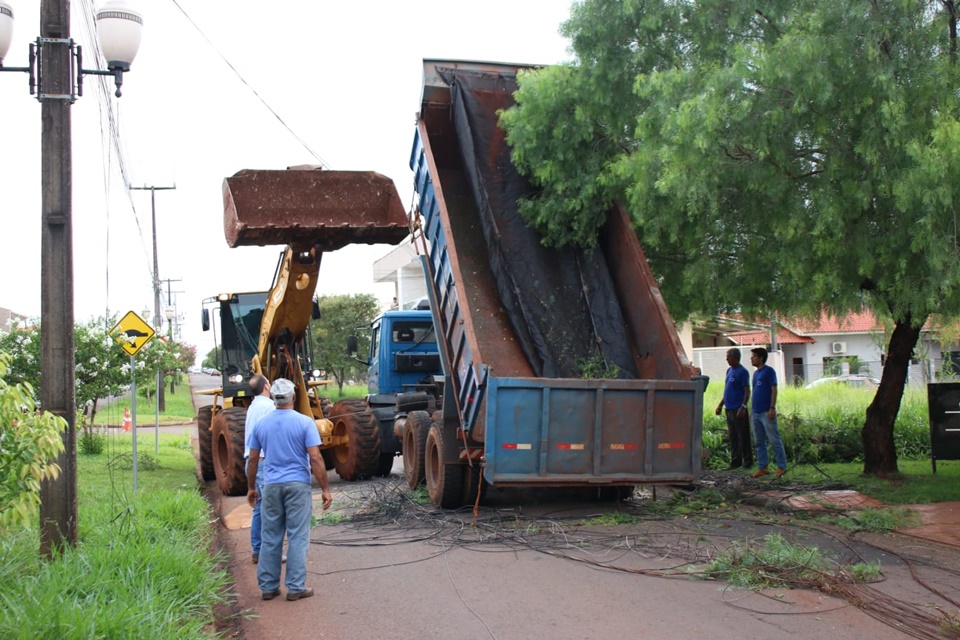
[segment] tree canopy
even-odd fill
[[[960,184],[952,178],[960,167],[960,98],[954,88],[957,82],[955,3],[926,0],[811,0],[801,3],[785,0],[581,0],[561,30],[571,41],[575,62],[522,74],[515,107],[502,115],[515,162],[543,190],[521,208],[525,218],[542,231],[546,243],[591,245],[609,207],[619,200],[630,212],[672,312],[681,318],[692,312],[815,313],[824,308],[839,314],[865,304],[891,316],[895,324],[881,386],[874,404],[877,422],[869,414],[864,433],[866,471],[896,471],[891,435],[906,375],[906,366],[922,325],[932,313],[952,318],[960,314],[960,258],[956,204],[960,199]]]
[[[379,312],[380,308],[376,298],[369,294],[351,295],[321,296],[318,300],[321,311],[321,318],[312,323],[314,346],[314,366],[333,376],[337,383],[339,395],[346,380],[361,374],[365,377],[366,367],[346,351],[347,336],[358,334],[361,352],[364,354],[369,344],[369,332],[367,328]]]

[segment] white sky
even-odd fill
[[[408,165],[420,95],[423,58],[550,64],[568,59],[567,44],[557,30],[569,14],[570,0],[370,0],[363,2],[316,0],[177,0],[179,4],[229,62],[302,140],[334,170],[372,170],[394,179],[406,209],[412,198],[412,174]],[[143,40],[130,74],[125,74],[122,99],[114,100],[132,186],[176,186],[176,190],[155,192],[160,280],[171,279],[184,340],[204,354],[213,346],[212,335],[200,331],[201,300],[222,291],[255,291],[269,288],[281,247],[228,248],[223,237],[222,179],[242,169],[278,169],[317,162],[239,79],[171,0],[132,0],[144,16]],[[94,76],[86,77],[83,96],[72,106],[75,313],[78,323],[109,312],[153,310],[150,191],[124,192],[116,158],[107,160]],[[0,78],[0,214],[5,223],[0,246],[0,306],[28,316],[40,316],[40,105],[29,93],[26,73],[1,73]],[[391,249],[387,246],[356,245],[324,256],[317,293],[324,295],[369,292],[389,301],[393,287],[373,284],[372,263]],[[14,39],[5,66],[26,66],[28,44],[39,35],[39,0],[8,0],[15,11]],[[81,7],[94,0],[72,0],[72,37],[84,47],[84,68],[94,67],[93,49],[82,28]]]

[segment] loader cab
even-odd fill
[[[215,345],[219,347],[218,368],[222,377],[223,398],[245,398],[251,395],[249,381],[252,376],[251,363],[258,350],[260,329],[268,292],[252,292],[254,293],[222,294],[205,301],[203,312],[203,326],[205,330],[209,327],[213,328]]]
[[[425,379],[442,373],[436,335],[434,330],[430,311],[426,310],[386,311],[371,324],[368,381],[368,390],[371,395],[402,393],[417,388]]]

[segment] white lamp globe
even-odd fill
[[[118,69],[128,72],[139,48],[143,23],[143,19],[139,12],[132,8],[129,3],[123,0],[109,0],[97,11],[96,18],[98,35],[102,52],[110,70]]]
[[[12,41],[13,33],[13,11],[11,6],[3,0],[0,0],[0,66],[2,66],[3,60],[9,50]]]

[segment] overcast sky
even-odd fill
[[[255,291],[269,288],[281,247],[227,248],[223,233],[222,180],[242,169],[278,169],[317,162],[298,137],[333,170],[373,170],[393,178],[406,209],[412,200],[412,176],[408,164],[418,107],[424,57],[551,65],[568,59],[567,44],[557,30],[569,14],[570,0],[371,0],[364,2],[284,0],[141,0],[135,3],[144,16],[143,42],[130,74],[125,75],[122,98],[114,101],[131,186],[177,187],[155,193],[160,280],[170,279],[185,341],[196,345],[201,355],[213,347],[212,336],[199,330],[201,300],[222,291]],[[109,155],[93,78],[87,77],[83,95],[72,108],[75,312],[78,323],[103,314],[153,309],[151,211],[149,191],[125,192],[116,157]],[[3,132],[0,150],[0,211],[4,220],[0,306],[28,316],[40,316],[40,104],[29,95],[27,74],[0,73],[0,112]],[[391,247],[359,245],[323,256],[318,294],[373,293],[388,302],[392,288],[373,284],[372,263]],[[28,44],[39,35],[39,0],[9,0],[15,12],[14,42],[3,64],[26,67]],[[93,67],[93,50],[82,27],[82,10],[94,0],[72,0],[72,37],[84,46],[84,67]],[[274,116],[245,82],[276,112]],[[240,80],[220,54],[238,71]],[[277,120],[280,116],[296,137]]]

